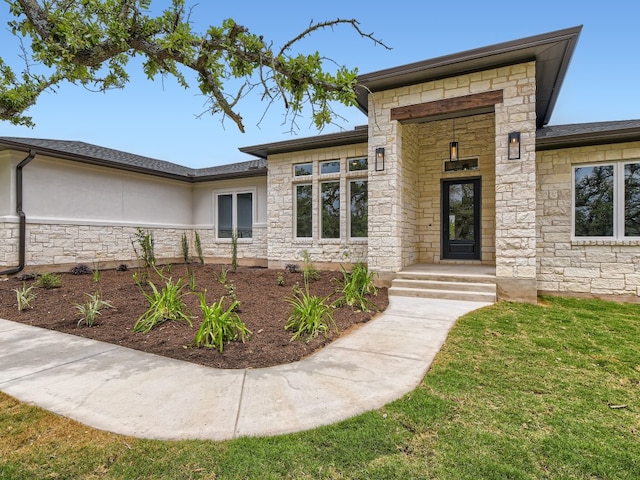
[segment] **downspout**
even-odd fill
[[[26,216],[22,209],[23,203],[23,169],[27,164],[33,160],[36,154],[35,150],[31,149],[29,152],[28,156],[19,163],[16,168],[16,211],[19,217],[19,244],[18,248],[19,258],[18,266],[4,271],[0,271],[0,275],[10,275],[21,272],[25,267],[26,249]]]

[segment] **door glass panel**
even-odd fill
[[[474,183],[462,183],[460,184],[451,184],[449,187],[449,240],[474,240],[475,236],[474,225]]]

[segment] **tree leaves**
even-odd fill
[[[52,0],[45,2],[34,0],[14,0],[8,2],[13,20],[8,22],[13,34],[30,40],[28,48],[23,46],[25,64],[20,76],[0,59],[0,118],[16,124],[32,125],[32,120],[23,113],[34,104],[41,93],[63,82],[76,83],[98,91],[125,87],[129,80],[127,69],[129,59],[137,55],[143,56],[143,71],[149,79],[171,75],[185,88],[189,88],[194,80],[199,90],[207,99],[207,113],[230,117],[243,132],[244,124],[238,108],[238,101],[258,87],[262,98],[270,104],[279,100],[290,113],[292,126],[305,107],[310,107],[314,124],[320,130],[336,117],[332,107],[334,101],[351,107],[356,104],[357,70],[341,66],[333,74],[325,71],[324,58],[318,53],[294,54],[290,52],[297,42],[319,30],[342,25],[352,28],[361,36],[387,48],[382,42],[363,32],[355,19],[341,19],[313,24],[277,50],[260,35],[254,34],[231,19],[224,20],[220,26],[210,26],[203,35],[193,31],[190,17],[194,7],[188,8],[184,0],[176,0],[156,17],[149,16],[150,0]]]

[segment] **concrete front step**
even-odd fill
[[[396,274],[395,279],[418,280],[428,281],[447,282],[474,283],[486,283],[495,285],[495,275],[476,274],[466,273],[454,274],[450,273],[438,272],[402,271]]]
[[[398,287],[392,285],[387,292],[391,296],[402,296],[424,298],[431,298],[468,301],[492,302],[496,302],[496,294],[488,292],[465,291],[459,290],[448,290],[432,289],[414,288]]]
[[[495,294],[496,291],[495,278],[493,283],[479,283],[471,282],[449,281],[425,280],[415,279],[397,278],[392,281],[392,287],[413,289],[440,290],[464,291]]]
[[[416,297],[477,301],[495,302],[497,297],[495,275],[465,271],[449,271],[405,270],[397,274],[388,291],[389,295]]]

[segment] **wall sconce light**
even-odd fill
[[[520,132],[510,132],[508,135],[508,159],[511,160],[520,159],[520,136],[521,136]]]
[[[455,118],[453,121],[453,136],[452,140],[449,144],[449,157],[450,161],[457,161],[459,157],[459,145],[458,143],[455,139]]]
[[[383,147],[378,147],[375,151],[375,171],[384,171],[385,152],[385,148]]]

